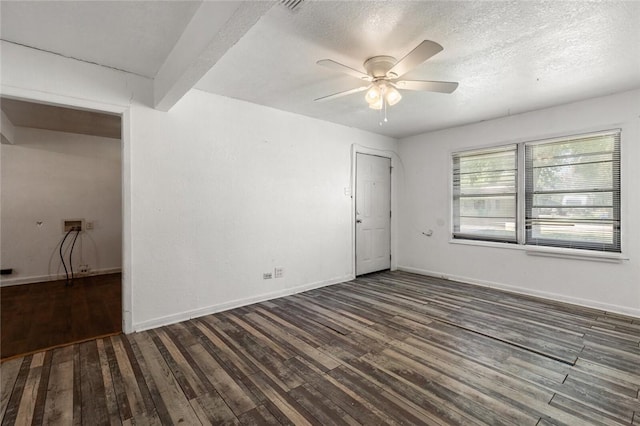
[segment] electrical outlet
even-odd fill
[[[85,229],[89,230],[93,230],[94,228],[94,222],[92,221],[86,221],[85,225]]]
[[[263,278],[264,280],[271,279],[273,278],[273,274],[270,272],[266,273],[263,273]]]
[[[86,274],[90,273],[89,272],[89,265],[85,264],[79,266],[79,273]]]
[[[284,268],[282,267],[277,267],[275,268],[274,269],[274,278],[282,278],[284,274]]]

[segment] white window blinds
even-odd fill
[[[568,138],[560,140],[525,144],[526,244],[615,252],[620,252],[620,131],[602,133]]]
[[[458,238],[491,241],[516,242],[517,186],[517,145],[512,145],[495,149],[471,152],[466,152],[453,154],[453,237]]]

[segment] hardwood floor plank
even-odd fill
[[[607,389],[585,382],[572,379],[571,374],[567,378],[567,379],[558,389],[558,393],[562,396],[580,403],[581,406],[589,407],[593,411],[597,411],[608,414],[628,423],[631,419],[635,410],[640,410],[640,403],[637,399],[611,392]]]
[[[403,355],[415,361],[438,371],[481,391],[486,395],[492,396],[498,400],[509,401],[512,394],[518,395],[517,401],[512,402],[516,404],[522,403],[526,405],[534,401],[547,403],[554,394],[543,387],[532,384],[513,377],[505,371],[495,369],[446,351],[417,339],[410,339],[403,342],[394,343],[392,351]],[[526,412],[526,407],[520,407],[519,411]],[[424,362],[425,358],[429,362]]]
[[[33,356],[31,355],[24,357],[21,361],[20,367],[14,385],[7,403],[1,425],[3,426],[15,424],[17,414],[20,408],[20,404],[27,380]]]
[[[315,388],[320,393],[324,395],[345,412],[361,424],[365,425],[374,424],[382,424],[386,422],[390,424],[392,420],[359,396],[354,392],[341,384],[330,377],[324,374],[316,379],[310,380],[309,384]]]
[[[225,318],[231,321],[248,333],[253,337],[255,341],[259,343],[264,347],[268,347],[273,353],[279,357],[280,362],[293,357],[295,352],[294,348],[293,348],[285,342],[275,340],[270,336],[265,335],[265,334],[243,319],[237,316],[234,313],[230,312],[225,314]]]
[[[111,424],[115,425],[232,424],[264,425],[268,424],[355,425],[392,424],[464,425],[489,424],[529,425],[638,424],[640,408],[640,319],[429,277],[400,272],[381,272],[343,283],[130,335],[103,338],[5,361],[0,367],[2,425],[24,424]],[[96,315],[107,321],[104,307],[96,307]],[[80,315],[87,314],[85,307],[77,307]],[[13,334],[10,338],[17,343],[21,336]]]
[[[387,340],[390,336],[397,339],[402,339],[408,335],[398,328],[385,324],[368,321],[360,321],[356,319],[352,319],[348,312],[341,310],[333,310],[327,309],[318,304],[317,298],[307,297],[303,295],[296,295],[293,301],[302,300],[304,303],[299,306],[309,309],[326,318],[333,318],[334,321],[342,325],[344,328],[349,330],[349,336],[352,332],[356,332],[374,341],[383,342]]]
[[[574,363],[582,346],[574,340],[575,335],[557,335],[544,328],[544,324],[540,324],[540,327],[525,327],[519,318],[510,319],[505,317],[485,312],[469,312],[461,306],[454,310],[435,310],[426,305],[411,301],[400,301],[400,299],[387,296],[376,296],[373,290],[358,288],[358,293],[367,295],[360,298],[370,303],[385,303],[385,308],[394,310],[399,315],[403,311],[410,310],[427,315],[468,330],[503,341],[561,360],[570,364]]]
[[[359,423],[332,401],[324,395],[308,384],[304,384],[290,391],[290,395],[304,408],[319,421],[322,425],[358,425]]]
[[[244,425],[249,426],[278,425],[282,425],[271,413],[264,405],[261,405],[243,414],[239,417],[239,421]]]
[[[31,424],[36,406],[37,397],[44,359],[44,352],[34,354],[33,356],[21,400],[20,399],[19,409],[15,419],[16,424],[22,424],[26,425]]]
[[[47,390],[49,385],[49,381],[52,363],[53,351],[49,351],[45,353],[37,394],[33,414],[32,425],[42,425],[44,418],[44,414]]]
[[[137,334],[133,334],[123,338],[122,342],[129,355],[129,359],[138,383],[138,387],[145,404],[145,413],[143,413],[143,418],[152,418],[156,417],[163,425],[169,425],[172,421],[166,405],[161,397],[156,383],[141,349],[136,339]],[[152,351],[155,350],[150,347],[148,340],[145,340],[147,346],[147,350]]]
[[[640,357],[632,356],[624,351],[620,351],[615,348],[606,347],[590,344],[584,348],[580,355],[581,358],[611,367],[611,368],[623,371],[631,375],[636,376],[640,375]]]
[[[269,333],[271,339],[275,339],[278,343],[289,348],[291,353],[303,357],[324,371],[332,369],[341,364],[337,360],[327,355],[321,351],[295,336],[288,333],[266,318],[256,314],[252,313],[246,315],[245,318],[257,327],[261,328],[265,333]]]
[[[384,407],[385,414],[389,416],[396,422],[400,424],[423,424],[423,421],[418,418],[411,412],[398,405],[391,399],[387,397],[383,389],[368,381],[362,377],[355,374],[348,369],[342,366],[330,371],[327,374],[340,383],[356,392],[360,396],[377,407]]]
[[[215,325],[209,324],[206,317],[194,321],[195,325],[187,324],[187,327],[194,333],[201,336],[201,340],[205,346],[215,357],[220,359],[222,364],[229,367],[231,373],[236,377],[241,378],[254,373],[258,371],[258,367],[242,353],[234,351],[228,337],[216,330]]]
[[[618,417],[596,410],[589,406],[581,403],[569,398],[556,394],[551,401],[550,405],[557,407],[578,418],[585,424],[609,425],[614,424],[630,424],[632,419],[633,413],[631,415],[628,419],[621,419]]]
[[[48,425],[63,424],[67,425],[72,424],[73,420],[74,407],[73,402],[74,394],[73,390],[74,384],[74,350],[73,346],[67,346],[50,351],[52,354],[52,362],[47,390],[45,405],[45,409],[43,415],[43,424]]]
[[[212,386],[214,392],[218,392],[233,412],[238,416],[256,407],[258,400],[245,386],[242,381],[231,375],[205,348],[200,345],[192,345],[187,349],[193,358],[194,362],[201,368],[202,372]]]
[[[254,314],[259,315],[273,322],[276,326],[292,336],[304,342],[310,346],[316,348],[325,342],[318,339],[315,335],[304,330],[297,325],[296,321],[287,321],[285,317],[279,316],[277,308],[272,309],[272,311],[267,311],[260,307],[257,307],[253,312]]]
[[[151,330],[144,333],[150,337],[165,361],[177,383],[178,383],[185,397],[189,400],[193,399],[198,395],[203,393],[202,389],[199,385],[196,378],[194,379],[195,373],[177,349],[166,337],[162,330]]]
[[[174,348],[173,351],[178,351],[180,355],[178,359],[181,366],[189,371],[193,388],[201,388],[202,390],[197,391],[199,395],[201,392],[212,393],[216,393],[216,389],[207,377],[200,365],[196,363],[192,355],[184,345],[180,337],[173,331],[175,329],[167,327],[163,329],[157,329],[158,334],[162,336],[165,340],[167,345]],[[197,344],[197,339],[187,339],[187,342],[193,345]],[[186,334],[182,334],[183,338]]]
[[[80,362],[79,377],[80,375],[80,398],[82,423],[99,425],[108,424],[109,414],[107,406],[107,398],[96,341],[79,344]]]
[[[190,401],[192,408],[202,424],[205,425],[236,425],[241,424],[222,398],[216,393],[204,393]]]
[[[153,339],[150,332],[141,332],[133,335],[133,339],[140,351],[140,355],[144,358],[144,367],[141,366],[145,375],[145,380],[150,386],[150,392],[160,419],[163,424],[176,424],[180,423],[193,424],[199,423],[198,418],[191,408],[188,399],[176,379],[173,375],[170,367],[164,359],[159,349],[154,343]]]
[[[467,415],[488,424],[535,424],[530,415],[527,411],[519,411],[511,406],[502,398],[490,393],[486,394],[469,383],[462,377],[454,377],[445,374],[433,367],[411,359],[403,354],[388,349],[376,361],[381,362],[391,371],[417,385],[425,387],[429,391]]]
[[[297,425],[320,425],[320,423],[283,389],[263,372],[259,372],[251,376],[247,377],[266,397],[265,406],[277,420],[284,424],[290,423]]]
[[[2,342],[0,346],[0,358],[4,359],[15,356],[110,334],[121,332],[122,303],[121,298],[122,280],[119,274],[94,275],[75,279],[73,286],[67,286],[64,280],[19,285],[0,288],[0,334]]]
[[[571,371],[580,371],[600,379],[603,379],[617,384],[631,390],[640,388],[640,375],[634,375],[624,371],[619,370],[614,367],[606,366],[595,362],[580,358],[576,364],[576,365],[571,368]]]
[[[463,412],[448,403],[430,390],[394,373],[394,372],[384,366],[384,362],[379,363],[371,355],[360,359],[350,361],[349,365],[360,371],[377,382],[384,385],[388,392],[392,391],[410,403],[420,407],[425,413],[424,418],[429,420],[431,424],[482,424],[479,420],[469,417]]]
[[[358,373],[366,377],[372,382],[385,389],[390,398],[400,405],[406,406],[415,413],[419,415],[427,424],[438,425],[470,423],[474,423],[470,420],[466,420],[456,412],[450,410],[444,409],[442,405],[436,401],[432,400],[427,393],[423,392],[423,389],[417,388],[410,383],[364,358],[351,361],[348,366]]]
[[[119,367],[117,358],[111,338],[106,338],[103,341],[105,355],[107,359],[108,371],[110,373],[119,414],[122,420],[129,420],[133,416],[127,395],[125,381],[122,373]],[[128,378],[132,378],[132,374],[131,372]]]
[[[116,336],[110,339],[113,348],[116,364],[112,366],[112,371],[117,371],[121,375],[125,398],[118,402],[124,407],[121,411],[122,418],[126,420],[146,413],[155,411],[152,400],[137,361],[131,361],[130,357],[133,353],[126,338],[120,336]],[[127,405],[130,408],[128,413],[126,409]],[[122,392],[119,397],[122,398]]]
[[[303,383],[303,379],[284,368],[283,363],[286,359],[279,357],[276,351],[270,348],[262,345],[250,335],[243,332],[242,328],[236,326],[229,321],[221,321],[217,324],[225,330],[219,330],[231,344],[235,352],[242,353],[253,365],[257,366],[258,370],[266,375],[280,387],[286,390],[296,387]],[[228,320],[228,316],[221,316],[223,319]]]
[[[102,381],[104,385],[106,405],[109,419],[109,424],[115,426],[121,424],[121,418],[114,385],[108,359],[105,348],[104,339],[99,339],[96,341],[97,345],[98,353],[102,376]]]
[[[599,389],[606,391],[619,396],[633,399],[637,398],[638,388],[633,385],[629,385],[624,382],[614,381],[581,371],[581,370],[572,368],[566,379],[569,382],[574,381],[582,383],[584,385],[596,390]]]
[[[22,359],[13,359],[0,364],[0,419],[3,418],[19,373],[22,362]]]

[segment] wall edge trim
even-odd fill
[[[65,274],[53,274],[51,275],[43,275],[2,279],[0,282],[0,287],[6,287],[18,285],[33,284],[67,279]],[[121,267],[115,267],[113,268],[107,268],[91,270],[89,274],[83,276],[92,276],[123,272]],[[76,278],[80,278],[78,275]]]
[[[431,271],[413,267],[399,265],[397,270],[422,275],[462,282],[468,284],[491,288],[522,295],[532,296],[552,301],[565,303],[598,310],[602,310],[606,312],[625,315],[640,318],[640,309],[636,309],[628,307],[598,302],[593,300],[571,297],[549,292],[532,290],[521,287],[490,281],[478,280],[472,278],[444,273],[443,272]]]
[[[244,306],[291,295],[314,289],[345,282],[355,279],[355,275],[349,274],[343,276],[315,282],[272,292],[267,293],[242,299],[238,299],[218,304],[195,309],[136,323],[133,323],[133,332],[139,332],[196,318],[211,314],[225,311]]]

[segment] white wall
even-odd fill
[[[375,148],[393,150],[396,142],[392,139],[273,109],[192,90],[168,113],[136,107],[132,111],[132,222],[134,253],[134,322],[140,329],[190,316],[313,287],[347,280],[353,277],[352,236],[352,204],[344,189],[350,186],[351,166],[351,145],[355,143]],[[273,272],[274,267],[284,267],[284,278],[263,280],[263,272]]]
[[[15,145],[0,144],[1,172],[1,194],[2,216],[0,221],[2,230],[1,255],[2,268],[13,268],[13,275],[2,276],[2,285],[37,282],[61,278],[65,276],[58,252],[59,244],[63,237],[62,223],[63,219],[83,219],[93,222],[94,229],[80,233],[73,251],[73,267],[77,273],[81,264],[89,265],[91,273],[120,271],[122,257],[121,152],[120,140],[36,129],[15,127]],[[68,267],[69,253],[67,249],[64,257]],[[68,249],[69,245],[72,234],[64,245]]]
[[[351,201],[343,190],[350,185],[351,147],[354,143],[379,149],[396,150],[394,139],[197,91],[190,92],[168,114],[151,109],[151,80],[2,42],[2,92],[11,96],[123,113],[123,227],[124,235],[123,294],[125,331],[146,328],[237,305],[348,279],[353,272],[351,236],[353,223]],[[274,266],[285,267],[285,276],[279,279],[262,280],[262,272],[273,271]]]
[[[403,269],[522,292],[640,316],[640,195],[638,188],[640,175],[640,90],[628,92],[547,109],[416,136],[400,140],[399,153],[404,165],[400,183],[399,254],[398,267]],[[585,132],[611,128],[622,128],[622,209],[623,255],[629,259],[620,263],[605,263],[592,260],[581,260],[532,256],[519,249],[465,245],[450,243],[451,216],[450,203],[450,155],[453,151]],[[421,233],[430,229],[434,231],[433,236],[427,237]]]

